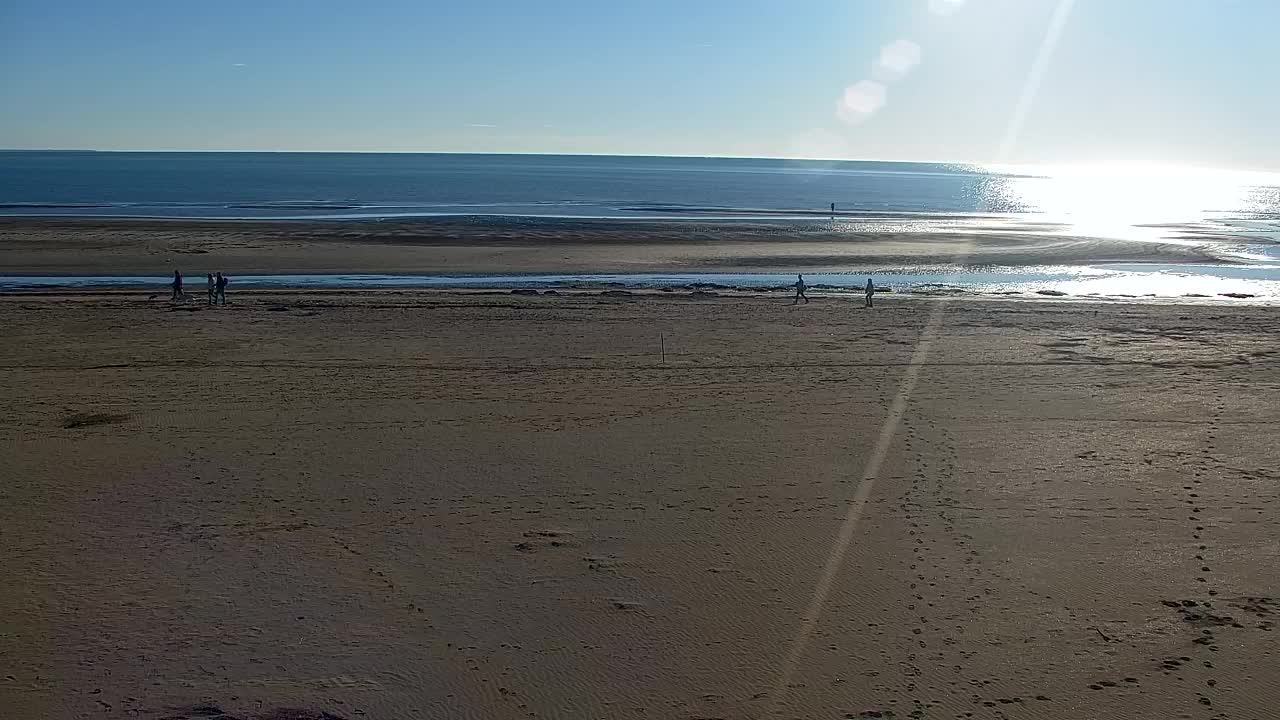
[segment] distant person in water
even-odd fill
[[[797,276],[797,280],[794,284],[796,294],[793,301],[793,305],[797,304],[802,299],[804,299],[805,303],[810,303],[806,295],[805,296],[806,285],[802,275],[798,274]]]
[[[835,205],[836,205],[833,201],[830,205],[831,214],[834,215],[835,213]]]
[[[873,298],[875,291],[875,287],[871,278],[868,278],[865,287],[865,302],[864,307],[873,307]]]
[[[207,294],[208,304],[211,305],[215,304],[215,280],[213,274],[207,274]]]
[[[171,300],[175,300],[175,301],[183,299],[182,281],[182,277],[179,271],[175,269],[173,279],[171,283],[172,292],[171,295]]]
[[[226,304],[226,298],[225,293],[226,287],[229,281],[221,272],[218,271],[215,282],[215,289],[218,303],[224,305]]]

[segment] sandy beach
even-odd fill
[[[0,218],[0,252],[7,274],[77,274],[166,275],[176,267],[194,275],[219,269],[233,274],[308,273],[633,273],[687,271],[845,271],[851,267],[922,266],[951,264],[962,250],[967,263],[978,265],[1035,265],[1121,262],[1180,263],[1231,262],[1228,249],[1239,246],[1241,237],[1204,235],[1181,239],[1175,227],[1159,232],[1168,239],[1145,242],[1071,236],[1061,227],[1004,220],[920,229],[924,220],[907,218],[870,223],[865,217],[789,222],[755,220],[749,222],[466,218],[419,219],[412,221],[239,221]]]
[[[270,714],[287,707],[344,718],[1267,718],[1280,701],[1275,620],[1280,616],[1280,355],[1273,309],[884,298],[872,312],[830,297],[792,308],[789,300],[660,294],[630,296],[371,292],[346,294],[234,293],[228,308],[149,302],[135,294],[1,295],[0,404],[0,705],[6,718],[306,717]],[[125,271],[148,257],[167,267],[178,240],[156,240],[155,254],[92,248],[81,234],[62,248],[29,252],[19,266],[33,270],[60,253]],[[395,247],[414,263],[435,256]],[[12,222],[3,242],[17,256]]]

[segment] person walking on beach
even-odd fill
[[[216,297],[219,304],[226,305],[226,300],[225,293],[226,287],[229,281],[221,272],[218,272],[215,283]]]
[[[175,269],[174,273],[174,277],[171,283],[172,292],[171,296],[171,300],[177,301],[183,299],[182,281],[182,277],[179,271]]]
[[[794,285],[796,292],[795,297],[793,301],[793,305],[797,304],[802,298],[807,305],[810,301],[805,294],[806,285],[802,275],[798,274],[796,283]]]
[[[875,287],[871,278],[868,278],[865,287],[865,300],[864,307],[868,308],[873,307],[873,296],[875,291]]]
[[[215,280],[213,274],[207,274],[207,300],[209,305],[215,304]]]

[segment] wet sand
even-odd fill
[[[873,222],[865,218],[800,221],[603,221],[556,219],[447,218],[406,221],[272,221],[121,220],[0,218],[0,254],[6,274],[164,275],[177,268],[192,276],[219,270],[233,275],[287,273],[621,273],[718,271],[838,272],[858,267],[895,267],[953,263],[958,252],[975,265],[1031,265],[1121,262],[1197,263],[1230,261],[1219,249],[1237,246],[1242,240],[1230,237],[1141,242],[1066,236],[1060,227],[999,222],[986,226],[960,224],[945,230],[908,217]]]
[[[107,294],[0,296],[0,433],[0,707],[12,718],[259,716],[287,706],[349,718],[1152,718],[1269,718],[1279,702],[1280,532],[1280,321],[1270,309],[884,299],[873,312],[827,297],[802,306],[767,298],[545,296],[371,292],[323,296],[241,293],[216,310]]]

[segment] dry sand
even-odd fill
[[[1139,242],[1065,236],[1061,227],[994,222],[982,232],[967,224],[949,230],[910,230],[911,222],[849,224],[822,220],[798,222],[611,221],[483,218],[379,222],[123,220],[0,218],[0,253],[6,274],[113,274],[166,275],[176,268],[193,277],[219,270],[233,275],[283,273],[621,273],[692,271],[846,271],[851,267],[950,264],[960,252],[973,264],[1027,265],[1120,262],[1198,263],[1221,261],[1242,239],[1231,237]]]
[[[123,295],[0,296],[0,433],[0,716],[19,719],[257,716],[285,706],[351,718],[1266,718],[1280,706],[1280,443],[1280,322],[1270,309],[885,299],[873,312],[830,297],[794,308],[781,299],[359,293],[317,296],[239,293],[228,308],[176,307]]]

